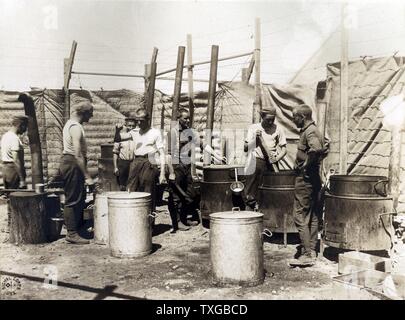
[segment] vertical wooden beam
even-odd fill
[[[341,9],[341,62],[340,85],[340,133],[339,174],[347,174],[347,150],[348,140],[347,142],[348,134],[348,105],[349,104],[348,97],[348,83],[349,79],[348,72],[348,31],[347,27],[345,23],[345,19],[347,11],[347,3],[343,2]]]
[[[173,100],[171,119],[170,125],[169,144],[169,154],[172,154],[172,138],[176,137],[174,125],[178,123],[178,112],[180,103],[181,89],[183,69],[184,65],[185,51],[185,46],[179,46],[178,49],[177,62],[175,80]],[[178,147],[178,143],[174,143],[174,147]]]
[[[70,117],[70,103],[69,86],[75,54],[77,46],[77,42],[73,41],[69,58],[65,58],[64,61],[64,87],[63,87],[65,98],[64,97],[65,103],[64,116],[64,120],[65,124],[66,122]]]
[[[187,34],[187,64],[189,65],[188,70],[188,89],[189,103],[190,123],[190,127],[192,127],[194,118],[194,100],[193,79],[193,67],[191,66],[192,62],[192,38],[191,34]]]
[[[207,112],[206,137],[205,135],[206,140],[206,144],[212,147],[212,133],[214,125],[215,98],[217,81],[218,58],[219,50],[219,46],[213,44],[211,51],[211,56],[210,75],[209,82],[208,101]],[[205,152],[204,157],[204,164],[209,165],[211,162],[211,155]]]
[[[250,61],[249,65],[247,69],[246,82],[248,84],[250,80],[251,76],[252,75],[255,63],[255,55],[253,55]]]
[[[155,86],[156,79],[157,63],[155,62],[150,64],[150,73],[148,89],[147,102],[147,111],[149,115],[150,119],[150,122],[152,125],[153,113],[154,100]]]
[[[399,125],[394,125],[391,130],[391,147],[388,174],[389,185],[388,186],[388,193],[392,196],[393,200],[393,206],[395,212],[398,208],[398,204],[400,193],[400,186],[401,164],[402,137],[401,126]]]
[[[260,67],[260,62],[261,40],[261,33],[260,18],[255,18],[255,43],[254,58],[255,80],[255,97],[253,115],[253,122],[258,122],[260,118],[259,113],[261,110],[261,90]]]

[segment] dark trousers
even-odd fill
[[[64,214],[65,224],[68,232],[78,232],[83,223],[83,211],[85,207],[86,192],[85,185],[85,177],[74,156],[70,155],[64,155],[62,158],[62,162],[60,166],[60,173],[63,180],[64,186],[65,201],[64,208]]]
[[[319,195],[321,187],[321,180],[318,173],[315,173],[308,175],[299,174],[295,179],[295,188],[294,211],[294,221],[299,233],[301,244],[303,247],[303,253],[307,253],[316,249],[317,238],[318,234],[318,225],[320,210],[319,205]]]
[[[262,184],[262,178],[265,172],[272,169],[268,162],[262,159],[256,158],[256,165],[254,173],[246,176],[246,180],[244,192],[244,200],[245,204],[251,208],[254,208],[257,203],[258,190],[260,185]]]
[[[158,177],[159,171],[156,165],[151,164],[147,157],[135,157],[135,159],[131,162],[128,180],[127,188],[132,192],[146,192],[151,194],[151,210],[155,212],[156,204],[156,186],[158,181]]]
[[[127,188],[127,184],[130,170],[131,162],[133,161],[129,160],[123,160],[119,158],[118,157],[117,163],[119,174],[117,178],[117,181],[121,191],[125,191]]]
[[[198,219],[196,211],[198,204],[198,196],[193,184],[193,181],[191,171],[191,165],[178,164],[173,166],[176,177],[174,182],[169,180],[169,189],[168,208],[169,210],[173,228],[177,229],[179,220],[186,225],[187,222],[187,214],[190,213],[193,215],[193,219],[197,220]]]
[[[19,187],[20,182],[20,178],[18,174],[17,169],[14,163],[3,163],[2,169],[4,186],[7,189],[18,189]],[[11,207],[10,200],[8,197],[7,202],[7,212],[8,214],[7,227],[8,231],[10,229],[11,217]]]

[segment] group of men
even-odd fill
[[[187,230],[200,221],[197,213],[198,195],[194,187],[191,169],[191,158],[194,145],[188,143],[197,140],[189,126],[190,115],[186,109],[180,109],[178,113],[179,130],[173,135],[169,155],[165,155],[163,139],[160,130],[150,127],[150,115],[143,109],[138,109],[133,116],[126,119],[124,126],[116,126],[113,154],[114,170],[121,190],[147,192],[151,194],[153,212],[156,205],[156,188],[158,183],[162,184],[167,183],[169,187],[168,205],[172,224],[172,232]],[[322,182],[320,176],[320,166],[322,159],[328,154],[328,142],[318,129],[313,121],[311,108],[306,105],[300,105],[293,110],[293,121],[300,130],[300,136],[295,164],[296,177],[295,183],[294,220],[300,236],[302,250],[298,258],[291,262],[291,265],[305,266],[314,264],[318,231],[318,218],[322,210],[319,198]],[[89,121],[93,115],[93,105],[89,102],[83,102],[76,105],[63,129],[63,153],[60,168],[60,173],[64,183],[65,200],[64,209],[64,217],[67,230],[66,240],[71,243],[86,244],[90,241],[81,236],[81,232],[86,194],[85,186],[94,184],[87,168],[87,147],[83,124]],[[266,170],[279,171],[278,163],[286,154],[286,139],[284,131],[275,121],[277,109],[272,108],[261,111],[261,122],[250,126],[244,145],[244,151],[249,154],[248,166],[253,166],[253,170],[246,177],[246,185],[243,196],[244,204],[253,211],[261,208],[257,200],[258,189],[262,178]],[[27,116],[17,116],[12,119],[12,127],[1,139],[1,151],[4,186],[8,189],[25,188],[24,152],[19,136],[27,130],[28,120]]]

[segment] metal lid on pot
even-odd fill
[[[107,192],[107,198],[112,199],[134,199],[151,198],[151,194],[150,193],[142,192],[133,192],[121,191],[117,191],[115,192]]]
[[[263,214],[258,212],[252,211],[245,211],[235,210],[235,208],[231,211],[219,212],[210,214],[210,219],[220,219],[245,220],[249,220],[253,219],[262,218]]]

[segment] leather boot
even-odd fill
[[[67,242],[74,244],[89,244],[90,242],[90,241],[86,239],[79,236],[77,232],[68,232],[68,233],[65,239],[66,239]]]

